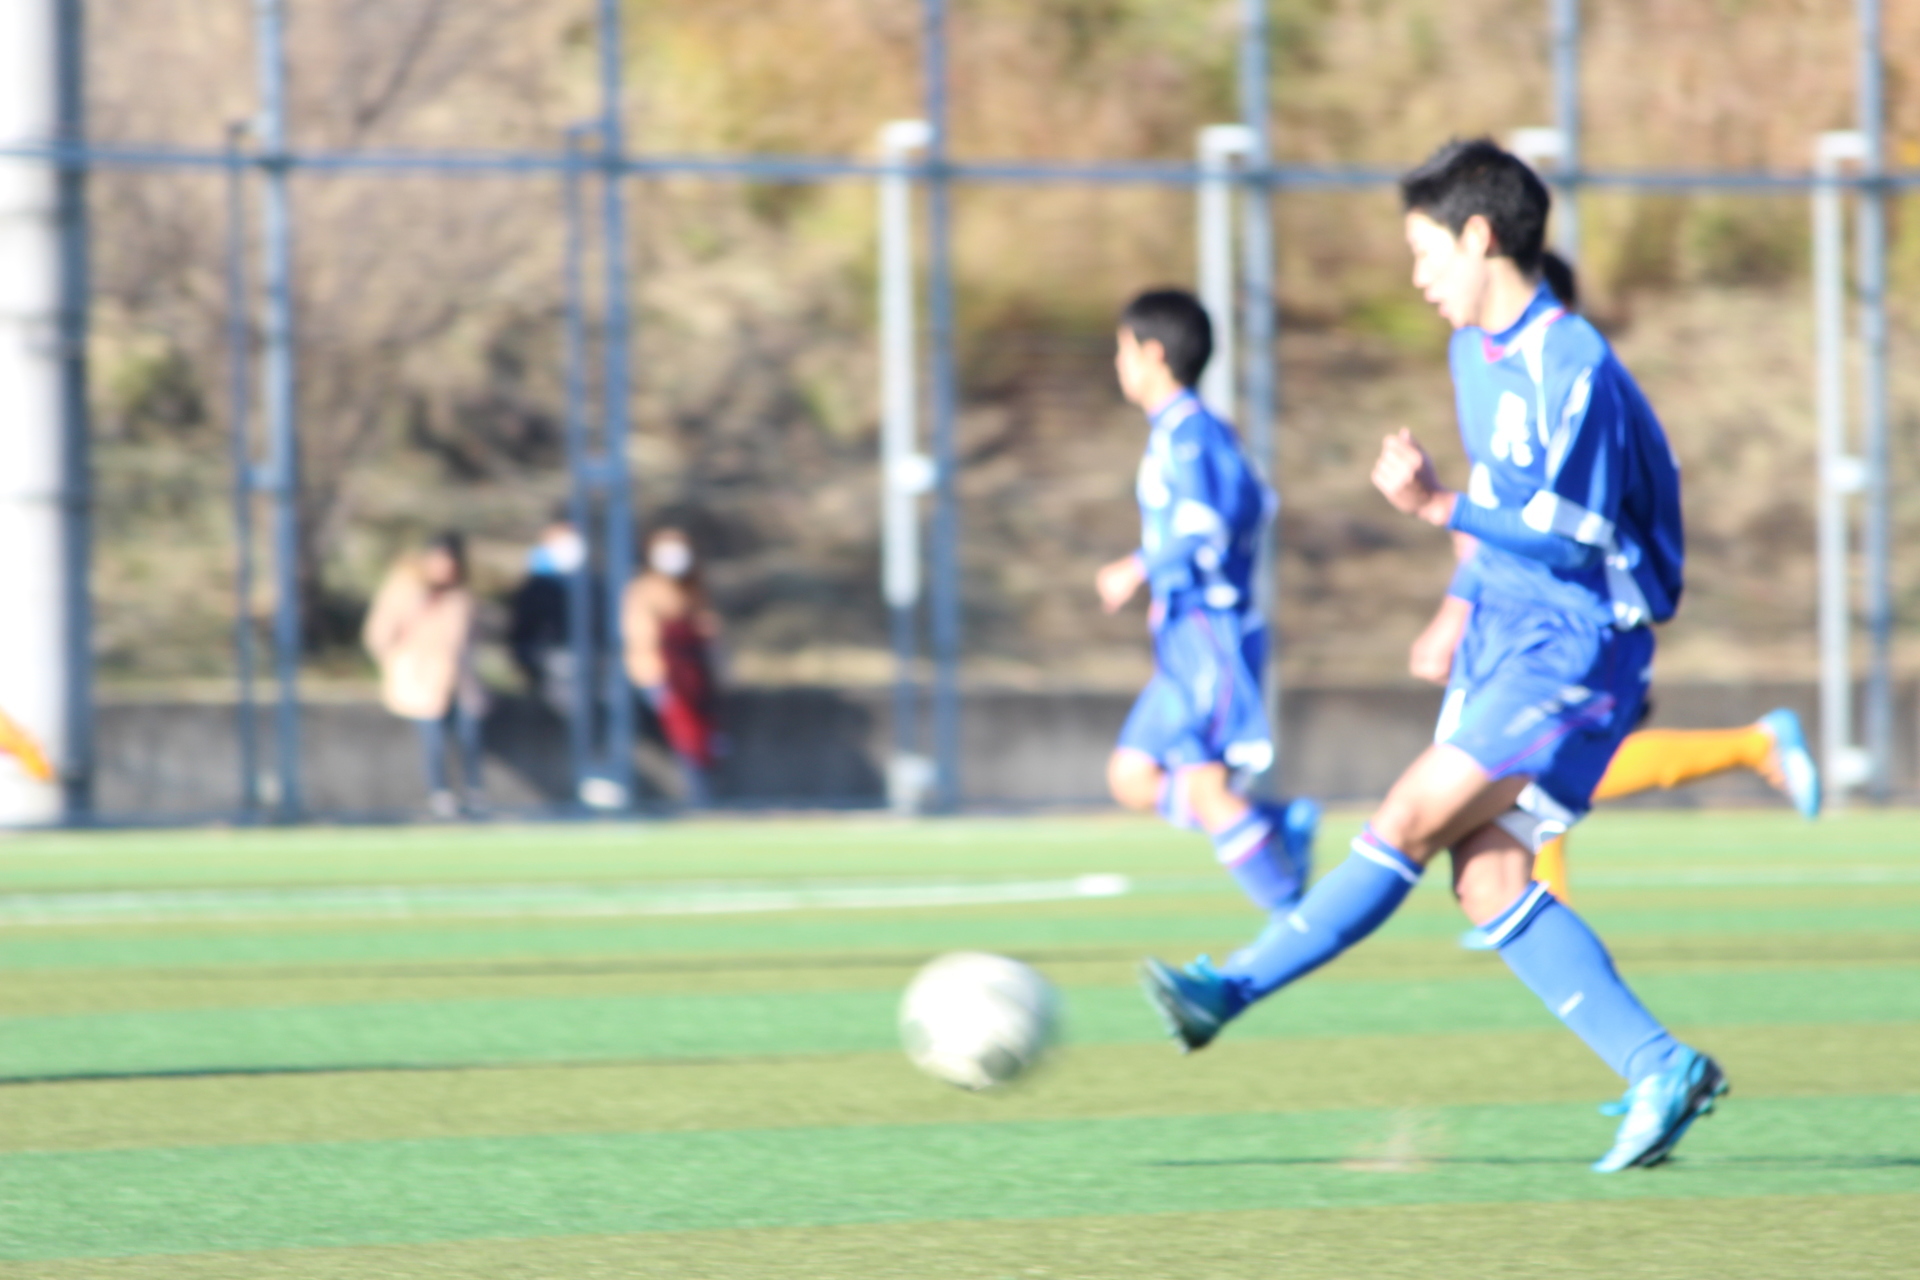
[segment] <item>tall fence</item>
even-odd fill
[[[1282,164],[1273,160],[1269,11],[1265,0],[1240,0],[1235,31],[1240,119],[1192,164],[959,160],[951,149],[947,3],[920,0],[921,111],[912,139],[876,160],[806,155],[666,155],[635,152],[622,132],[626,43],[619,0],[593,0],[598,111],[543,151],[333,149],[290,142],[285,0],[253,0],[258,111],[219,148],[91,143],[83,114],[83,0],[24,0],[7,8],[0,96],[0,275],[13,295],[0,320],[0,391],[27,407],[0,460],[0,542],[23,551],[0,558],[0,599],[31,603],[0,635],[0,704],[51,748],[61,775],[54,784],[0,780],[0,821],[88,820],[94,773],[87,561],[90,485],[85,361],[88,287],[85,187],[90,174],[129,169],[226,174],[230,184],[235,510],[241,522],[262,501],[272,536],[271,717],[255,716],[257,657],[251,627],[236,630],[245,816],[297,820],[309,814],[301,767],[298,353],[293,251],[302,216],[289,182],[297,175],[537,177],[564,183],[568,232],[567,457],[574,515],[593,532],[606,612],[617,619],[636,525],[627,415],[634,369],[625,193],[633,181],[667,178],[810,184],[864,182],[892,192],[896,230],[912,199],[924,210],[924,259],[917,274],[896,248],[892,273],[918,277],[892,295],[891,377],[920,376],[926,388],[925,469],[887,468],[896,541],[911,531],[915,573],[894,564],[887,596],[900,672],[894,705],[896,764],[927,759],[927,803],[951,811],[967,802],[960,721],[964,513],[959,493],[953,191],[964,184],[1187,187],[1215,205],[1200,221],[1216,228],[1206,296],[1233,339],[1231,386],[1209,390],[1232,403],[1255,458],[1272,471],[1278,430],[1274,208],[1296,192],[1386,188],[1397,175],[1380,169]],[[1895,731],[1887,300],[1887,203],[1920,176],[1888,166],[1880,4],[1857,0],[1857,129],[1819,142],[1818,164],[1803,171],[1621,171],[1584,163],[1579,0],[1546,0],[1542,17],[1552,68],[1551,124],[1515,137],[1558,190],[1557,239],[1571,258],[1580,256],[1579,194],[1585,190],[1803,192],[1813,200],[1821,350],[1824,763],[1836,784],[1887,796]],[[615,663],[596,696],[581,681],[570,764],[576,782],[600,781],[616,804],[632,793],[633,710]],[[1861,740],[1850,729],[1850,558],[1859,549],[1868,652]],[[913,383],[894,397],[888,440],[899,465],[920,458]],[[1847,330],[1849,277],[1862,356],[1851,425],[1838,351]],[[1237,194],[1238,234],[1221,258],[1222,192]],[[252,590],[251,538],[240,538],[242,601]],[[1847,262],[1841,200],[1855,208],[1852,263]],[[599,315],[589,317],[588,267],[598,265]],[[923,635],[932,660],[922,681],[917,656]],[[257,203],[259,227],[242,225]]]

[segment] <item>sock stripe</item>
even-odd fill
[[[1485,929],[1487,941],[1491,946],[1498,948],[1517,935],[1551,899],[1551,892],[1543,882],[1534,881],[1517,901]]]
[[[1355,838],[1350,846],[1351,852],[1392,871],[1409,885],[1416,885],[1420,878],[1420,870],[1402,855],[1378,842],[1376,837],[1369,839],[1371,833],[1369,829]]]
[[[1272,826],[1260,818],[1255,817],[1248,820],[1252,823],[1229,832],[1218,839],[1216,846],[1216,856],[1223,865],[1236,866],[1253,856],[1266,844],[1273,834]]]

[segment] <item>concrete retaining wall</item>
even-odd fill
[[[887,736],[886,692],[798,687],[738,690],[727,696],[723,714],[732,750],[715,780],[716,800],[744,805],[869,806],[881,804]],[[1131,701],[1115,693],[978,690],[967,696],[963,725],[963,780],[970,805],[997,807],[1103,804],[1103,763]],[[98,811],[113,820],[207,817],[234,812],[239,800],[236,713],[231,705],[156,701],[111,702],[99,709]],[[1347,800],[1376,798],[1429,739],[1439,693],[1411,684],[1402,687],[1297,689],[1288,692],[1283,729],[1286,790]],[[402,815],[419,810],[425,790],[414,728],[369,703],[322,703],[305,708],[303,775],[308,809],[317,815]],[[547,708],[526,699],[501,698],[488,718],[486,772],[491,803],[502,812],[552,810],[566,804],[569,782],[564,726]],[[1663,684],[1658,690],[1654,725],[1707,728],[1744,723],[1774,706],[1793,706],[1816,732],[1814,688],[1797,684]],[[1900,689],[1895,767],[1896,787],[1908,798],[1918,793],[1920,686]],[[1768,791],[1753,778],[1728,776],[1684,791],[1627,802],[1690,805],[1765,801]],[[641,768],[655,797],[669,790],[672,773],[658,747],[642,747]],[[261,742],[271,741],[263,718]]]

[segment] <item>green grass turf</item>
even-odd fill
[[[1130,979],[1138,955],[1228,948],[1254,926],[1195,839],[1121,819],[947,822],[817,819],[598,827],[48,835],[0,843],[0,1276],[762,1276],[1735,1276],[1920,1275],[1920,817],[1853,814],[1812,826],[1775,814],[1602,813],[1573,842],[1577,900],[1653,1008],[1726,1063],[1736,1092],[1664,1169],[1600,1178],[1585,1172],[1613,1126],[1591,1108],[1619,1086],[1492,958],[1453,947],[1460,924],[1436,875],[1375,940],[1253,1014],[1214,1049],[1184,1060],[1163,1044]],[[921,961],[952,947],[992,948],[1034,960],[1064,988],[1068,1043],[1039,1075],[1000,1096],[966,1096],[919,1078],[892,1047],[896,993]],[[1132,876],[1133,892],[1112,898],[685,915],[568,915],[554,903],[722,894],[1058,882],[1097,872]],[[1322,845],[1335,856],[1357,820],[1339,814]]]

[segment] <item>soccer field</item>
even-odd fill
[[[588,826],[44,835],[0,842],[0,1273],[9,1277],[1209,1277],[1836,1276],[1920,1274],[1920,815],[1860,813],[1806,826],[1785,813],[1609,813],[1573,840],[1575,896],[1650,1006],[1727,1066],[1734,1092],[1663,1168],[1590,1175],[1616,1124],[1593,1109],[1621,1088],[1494,958],[1455,947],[1461,922],[1435,875],[1376,939],[1253,1013],[1206,1052],[1185,1059],[1168,1046],[1132,981],[1139,956],[1223,952],[1256,927],[1199,839],[1123,818],[920,822],[837,818]],[[1064,989],[1068,1044],[1039,1075],[1002,1095],[967,1096],[917,1076],[895,1047],[898,991],[925,958],[950,948],[993,949],[1031,960]],[[1359,815],[1334,814],[1321,841],[1323,863],[1340,857]]]

